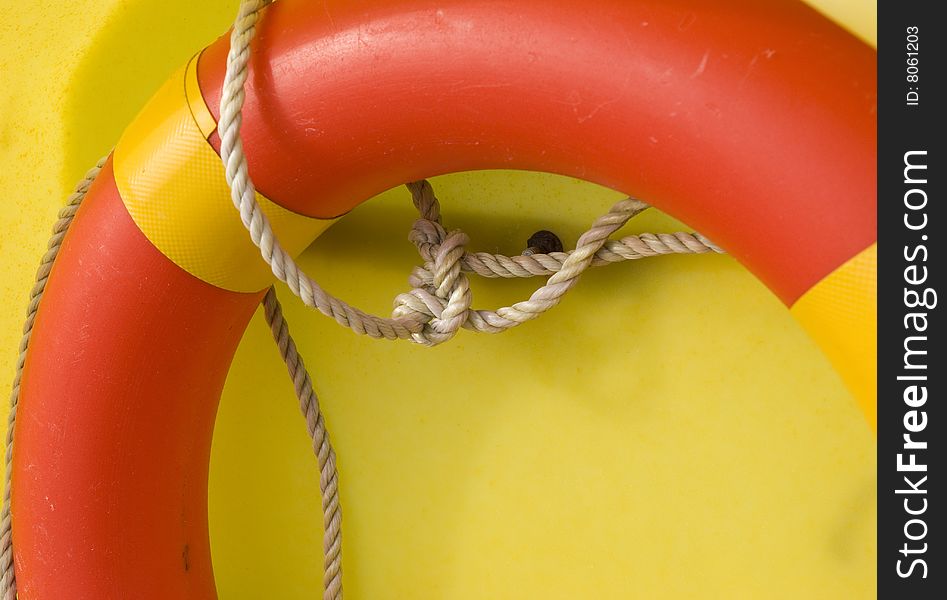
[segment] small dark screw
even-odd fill
[[[556,234],[547,230],[541,230],[534,233],[527,241],[527,249],[521,254],[527,256],[535,254],[548,254],[554,252],[563,252],[563,244]]]

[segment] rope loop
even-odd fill
[[[305,273],[281,245],[257,201],[240,134],[251,41],[262,9],[272,0],[242,0],[234,23],[221,99],[218,129],[221,140],[221,155],[232,200],[252,240],[277,279],[285,283],[302,302],[360,334],[387,339],[407,339],[429,347],[449,341],[462,328],[485,333],[498,333],[534,319],[557,305],[589,267],[672,253],[693,254],[724,251],[698,233],[687,233],[630,235],[616,241],[608,238],[649,205],[630,197],[618,202],[583,234],[572,252],[527,253],[518,257],[468,251],[469,237],[459,230],[447,231],[442,224],[440,205],[429,182],[424,179],[406,184],[419,214],[408,237],[417,248],[424,265],[415,267],[408,280],[413,289],[396,297],[390,319],[364,313],[330,294]],[[273,288],[263,297],[264,314],[293,383],[319,465],[324,519],[324,600],[342,600],[341,564],[341,514],[336,459],[309,375],[291,337]],[[104,158],[79,184],[56,225],[32,292],[13,385],[5,459],[6,475],[0,519],[0,600],[16,600],[16,583],[10,507],[11,465],[20,380],[36,312],[63,238],[83,198],[104,163]],[[493,310],[474,310],[468,276],[471,271],[488,278],[549,277],[527,300]]]
[[[632,236],[612,243],[608,237],[649,205],[631,198],[618,202],[581,237],[572,253],[533,254],[515,257],[466,252],[468,237],[460,231],[446,231],[442,224],[440,206],[429,182],[422,180],[406,184],[420,216],[408,238],[416,245],[425,266],[414,270],[409,280],[413,289],[396,297],[391,318],[370,315],[329,294],[298,265],[277,240],[269,222],[257,202],[240,134],[251,42],[259,16],[267,0],[243,0],[231,35],[231,43],[221,98],[218,128],[221,139],[220,153],[233,202],[250,237],[273,272],[304,303],[360,334],[389,339],[407,339],[429,347],[449,341],[462,327],[485,333],[497,333],[535,318],[557,305],[586,269],[591,266],[669,253],[698,253],[721,250],[698,234],[672,234]],[[549,276],[547,282],[524,301],[494,310],[472,310],[469,282],[465,273],[471,271],[489,277],[516,277]]]

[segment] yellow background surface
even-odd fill
[[[344,521],[345,582],[348,598],[388,599],[577,598],[869,598],[875,595],[875,452],[873,435],[837,375],[776,298],[728,256],[653,258],[594,272],[550,315],[499,337],[462,334],[449,345],[432,350],[356,337],[321,316],[306,311],[281,288],[299,345],[314,375],[340,457]],[[171,72],[229,25],[237,1],[26,0],[0,20],[0,180],[7,199],[0,207],[0,301],[0,382],[11,380],[27,293],[56,212],[75,180],[114,144],[125,125]],[[258,314],[240,347],[223,396],[213,450],[210,491],[211,534],[220,597],[226,599],[319,597],[321,536],[317,476],[289,380]],[[569,244],[619,194],[565,178],[525,173],[476,173],[439,178],[434,184],[443,201],[448,226],[468,230],[477,249],[515,253],[534,229],[552,228]],[[326,233],[300,260],[328,289],[364,308],[386,313],[416,257],[404,238],[413,216],[407,193],[397,189],[361,207]],[[874,42],[874,4],[863,0],[820,0],[817,4]],[[525,297],[538,282],[476,282],[476,305],[495,306]],[[671,231],[683,225],[652,211],[634,221],[630,231]]]

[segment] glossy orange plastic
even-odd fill
[[[263,195],[295,211],[321,217],[338,216],[364,200],[404,182],[443,173],[490,168],[528,169],[577,176],[646,200],[722,244],[789,306],[811,286],[876,240],[876,79],[874,50],[797,0],[678,0],[434,1],[346,0],[327,3],[283,0],[267,11],[254,41],[243,133],[251,174]],[[202,54],[198,76],[207,103],[216,115],[230,37],[222,37]]]
[[[875,241],[875,52],[801,3],[789,0],[437,0],[281,0],[266,10],[255,42],[243,127],[252,175],[268,198],[292,210],[319,217],[335,217],[376,193],[405,181],[458,170],[489,168],[535,169],[582,177],[646,199],[714,239],[748,266],[787,304]],[[224,291],[189,275],[159,252],[128,217],[108,165],[91,191],[62,248],[39,313],[24,376],[14,455],[13,518],[21,600],[215,598],[207,532],[206,492],[209,451],[217,401],[235,348],[260,296]],[[228,43],[224,37],[206,49],[199,62],[199,83],[206,101],[216,111]]]

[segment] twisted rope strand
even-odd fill
[[[85,174],[68,198],[65,206],[59,211],[57,220],[53,227],[53,232],[36,274],[35,282],[30,292],[30,298],[22,334],[12,387],[6,439],[4,488],[2,506],[0,514],[0,600],[15,600],[17,593],[12,537],[11,496],[13,444],[22,374],[30,342],[36,315],[51,271],[58,255],[63,239],[91,185],[98,175],[105,162],[106,157],[99,160],[97,164]]]
[[[270,287],[262,301],[265,318],[294,385],[295,390],[319,466],[324,528],[324,600],[340,600],[342,596],[341,565],[341,514],[335,452],[331,445],[323,416],[320,410],[318,399],[313,389],[311,378],[292,338],[274,289]]]
[[[638,234],[611,241],[608,237],[649,206],[631,197],[617,203],[581,236],[574,251],[510,257],[498,254],[465,251],[470,239],[461,231],[446,231],[442,225],[439,203],[429,182],[423,180],[406,184],[420,215],[409,236],[425,264],[415,268],[409,279],[413,289],[396,297],[391,319],[367,314],[332,296],[307,275],[282,247],[257,201],[240,134],[251,41],[260,13],[272,0],[242,0],[232,31],[218,125],[221,141],[221,155],[232,200],[251,238],[275,276],[306,304],[358,333],[376,338],[407,339],[429,347],[447,341],[461,328],[496,334],[535,318],[557,305],[589,267],[672,253],[695,254],[724,251],[698,233]],[[341,517],[336,460],[310,377],[296,348],[274,290],[270,288],[262,301],[265,316],[294,386],[319,465],[324,525],[324,600],[341,600]],[[10,498],[13,440],[22,371],[38,306],[63,239],[87,191],[104,164],[104,158],[80,182],[59,215],[32,289],[13,385],[5,459],[6,467],[2,513],[0,517],[0,600],[16,600],[16,583],[11,530]],[[548,281],[524,301],[494,311],[473,309],[467,272],[491,278],[549,276]]]
[[[523,264],[543,265],[540,261],[548,261],[548,269],[552,274],[545,285],[536,290],[529,299],[497,310],[469,310],[469,291],[461,263],[465,254],[461,246],[467,239],[458,232],[446,233],[440,224],[438,203],[429,182],[421,181],[407,185],[421,214],[410,236],[423,257],[431,257],[429,263],[414,270],[409,281],[415,289],[396,297],[394,315],[427,322],[432,331],[414,337],[416,342],[431,344],[449,339],[461,326],[488,333],[497,333],[533,319],[557,305],[561,299],[577,282],[580,275],[589,267],[609,236],[634,216],[648,207],[644,202],[631,199],[622,200],[613,206],[609,213],[598,218],[590,229],[580,237],[575,251],[561,254],[561,262],[542,254],[523,257]],[[503,257],[510,264],[519,264],[509,257]],[[461,316],[466,318],[458,323]]]
[[[261,254],[277,279],[283,282],[307,305],[333,318],[342,325],[351,328],[358,333],[377,338],[383,337],[389,339],[406,338],[420,331],[421,325],[412,321],[382,318],[367,314],[352,307],[324,291],[316,282],[303,272],[274,236],[271,225],[256,200],[254,185],[249,175],[240,132],[244,99],[244,89],[250,52],[249,47],[261,9],[268,4],[269,0],[243,0],[233,27],[222,94],[218,127],[221,140],[221,157],[225,167],[225,176],[231,191],[231,197],[254,244],[260,248]]]
[[[629,260],[634,260],[666,254],[701,254],[709,252],[723,253],[720,248],[699,234],[679,232],[671,234],[666,233],[652,234],[647,233],[627,236],[617,240],[608,240],[596,253],[590,266],[597,267]],[[473,272],[485,278],[524,278],[550,275],[561,270],[562,265],[572,251],[510,256],[480,252],[466,253],[461,260],[461,267],[464,271]],[[421,255],[429,262],[425,264],[424,270],[430,270],[430,259]]]
[[[341,515],[336,459],[310,376],[297,350],[274,290],[270,287],[262,301],[264,315],[292,380],[319,465],[324,527],[324,600],[341,600]],[[17,590],[12,533],[11,500],[12,466],[15,428],[21,380],[35,318],[50,274],[65,236],[90,187],[105,164],[104,157],[84,176],[68,199],[65,207],[61,209],[46,251],[42,258],[31,293],[17,360],[11,395],[8,430],[6,438],[5,473],[2,509],[0,513],[0,600],[16,600]]]
[[[606,245],[608,236],[649,205],[630,198],[617,203],[607,214],[600,217],[582,237],[572,253],[512,258],[466,252],[467,237],[462,231],[447,232],[440,223],[440,208],[429,183],[424,180],[407,184],[421,217],[415,224],[410,237],[427,263],[408,279],[414,289],[396,297],[391,319],[370,315],[329,294],[302,270],[276,239],[270,223],[257,202],[240,133],[251,42],[260,13],[269,0],[242,0],[232,31],[220,106],[218,129],[221,139],[221,155],[232,200],[251,239],[272,271],[302,302],[361,334],[389,339],[408,338],[419,344],[431,346],[450,340],[462,327],[495,334],[532,319],[556,306],[589,266],[673,252],[696,253],[721,250],[697,234],[636,235]],[[492,311],[472,309],[467,270],[490,276],[517,276],[550,275],[548,281],[524,301]]]
[[[428,181],[407,184],[420,215],[409,236],[427,263],[415,269],[410,280],[416,289],[397,298],[395,312],[426,323],[432,329],[426,334],[437,343],[449,339],[460,326],[494,334],[532,319],[557,304],[588,266],[671,253],[701,253],[721,250],[700,235],[685,233],[629,236],[619,241],[607,241],[608,236],[648,206],[633,199],[620,201],[579,240],[576,251],[511,257],[482,253],[466,254],[467,236],[460,232],[446,232],[440,223],[440,205]],[[324,600],[341,600],[341,514],[335,456],[310,378],[293,340],[274,290],[270,287],[263,300],[264,314],[293,383],[319,465],[324,525]],[[12,452],[20,382],[36,313],[63,239],[88,190],[104,164],[104,158],[81,180],[59,215],[32,289],[13,386],[7,443],[4,497],[0,523],[0,600],[16,600],[16,585],[11,532],[10,497]],[[488,277],[517,277],[552,275],[546,285],[538,289],[527,301],[493,311],[470,310],[470,291],[464,272],[472,271]],[[417,342],[428,344],[428,337],[418,336]]]

